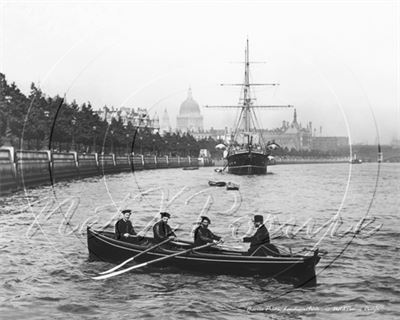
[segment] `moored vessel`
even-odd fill
[[[231,85],[242,87],[242,94],[239,105],[235,106],[205,106],[208,107],[218,107],[240,109],[238,118],[234,127],[234,133],[232,138],[224,153],[227,162],[226,167],[229,173],[241,175],[258,175],[267,173],[267,167],[270,162],[272,151],[277,144],[274,142],[264,142],[258,126],[258,122],[255,111],[256,108],[291,108],[294,106],[288,105],[271,105],[265,106],[253,104],[254,99],[251,93],[251,87],[267,85],[275,86],[279,84],[273,83],[264,84],[258,83],[250,83],[249,41],[247,39],[245,54],[245,68],[244,83]]]

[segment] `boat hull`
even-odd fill
[[[180,272],[185,271],[207,274],[220,274],[240,276],[250,276],[273,277],[287,281],[289,281],[297,286],[316,286],[315,266],[321,258],[316,254],[312,256],[298,256],[260,257],[243,255],[241,252],[236,251],[218,250],[216,249],[211,252],[197,252],[192,251],[186,254],[167,259],[151,266],[171,272],[176,271]],[[114,263],[119,263],[142,252],[154,244],[151,238],[144,238],[140,241],[134,240],[130,242],[115,240],[112,233],[98,232],[88,228],[88,242],[89,256],[90,260],[99,260]],[[177,246],[172,247],[170,246],[143,254],[135,260],[137,263],[146,262],[175,253],[179,250],[184,250],[191,247],[188,244],[181,247]]]
[[[242,153],[236,153],[228,156],[227,159],[228,163],[227,165],[229,173],[240,175],[259,175],[266,174],[267,170],[268,156],[264,154],[260,153],[250,152],[244,152]]]
[[[239,186],[233,183],[229,183],[226,185],[226,189],[229,190],[239,190]]]
[[[220,187],[226,186],[226,182],[222,181],[210,181],[208,182],[209,186],[213,186]]]

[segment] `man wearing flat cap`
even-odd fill
[[[161,242],[165,240],[170,237],[176,237],[176,235],[168,224],[168,221],[171,215],[167,212],[161,212],[160,215],[161,215],[161,219],[153,226],[153,230],[154,238],[156,242]]]
[[[254,235],[250,237],[245,237],[243,238],[243,242],[250,242],[250,247],[248,251],[248,255],[252,255],[261,247],[259,246],[267,245],[271,242],[270,241],[269,233],[263,222],[263,216],[261,215],[255,215],[253,220],[256,231]]]
[[[128,240],[129,237],[134,237],[136,236],[136,232],[135,232],[131,222],[129,219],[132,212],[132,211],[128,209],[126,210],[121,211],[122,217],[122,219],[118,220],[116,224],[115,225],[115,238],[118,240]]]
[[[195,229],[194,236],[194,246],[200,246],[208,243],[212,243],[212,242],[216,243],[221,240],[221,237],[215,235],[208,229],[208,225],[212,223],[211,222],[209,218],[205,216],[201,217],[200,225]]]

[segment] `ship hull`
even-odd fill
[[[227,165],[229,173],[240,175],[261,175],[267,173],[267,168],[268,156],[264,154],[260,153],[252,152],[245,152],[241,153],[236,153],[227,157],[228,165]]]

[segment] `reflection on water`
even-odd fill
[[[233,319],[246,317],[284,319],[298,317],[348,318],[361,315],[375,317],[397,318],[399,314],[399,288],[398,245],[400,232],[398,223],[400,165],[394,164],[382,164],[377,190],[371,206],[376,184],[377,164],[365,164],[353,167],[350,179],[348,164],[331,165],[300,165],[274,166],[271,170],[275,174],[257,177],[222,175],[209,168],[191,171],[176,169],[148,171],[59,183],[54,188],[42,187],[1,198],[0,229],[0,310],[2,318],[102,318],[118,319],[122,317],[187,319],[191,317]],[[85,226],[88,222],[101,227],[116,218],[119,208],[130,208],[135,211],[131,218],[137,231],[150,226],[160,209],[169,211],[172,215],[170,222],[173,226],[180,225],[177,235],[184,239],[190,239],[192,229],[199,215],[206,214],[212,219],[211,230],[224,237],[228,246],[244,246],[235,239],[248,232],[248,220],[242,218],[254,214],[271,215],[276,223],[289,223],[300,226],[311,218],[315,231],[339,211],[343,223],[339,231],[343,233],[366,216],[374,220],[330,266],[331,261],[339,255],[352,236],[330,236],[326,229],[312,233],[302,230],[292,239],[277,225],[269,225],[281,233],[274,243],[292,246],[294,251],[312,247],[326,233],[319,246],[328,252],[317,267],[318,286],[313,289],[295,288],[291,285],[271,279],[201,275],[185,273],[162,273],[155,270],[150,273],[140,270],[104,281],[92,281],[89,276],[109,268],[109,264],[102,262],[89,262],[86,244]],[[240,184],[240,192],[207,186],[209,180],[225,180]],[[241,222],[236,229],[231,226],[236,220]],[[380,225],[370,236],[361,237]]]

